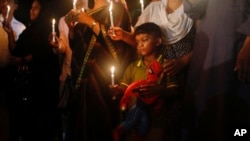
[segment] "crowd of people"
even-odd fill
[[[51,20],[59,6],[48,0],[31,0],[29,8],[24,9],[29,11],[29,19],[27,23],[22,23],[15,17],[18,6],[21,2],[17,0],[0,0],[0,141],[97,141],[101,140],[116,141],[200,141],[211,140],[215,141],[237,139],[234,135],[235,130],[241,128],[250,128],[250,21],[250,4],[249,0],[155,0],[136,1],[128,0],[79,0],[73,1],[72,8],[67,9],[56,18],[59,22],[51,26]]]

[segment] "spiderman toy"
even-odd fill
[[[114,129],[113,134],[114,141],[119,141],[119,138],[132,128],[136,128],[136,133],[135,140],[138,141],[143,141],[144,137],[148,130],[149,126],[148,115],[147,117],[146,107],[151,107],[156,111],[158,111],[161,106],[163,102],[164,101],[160,98],[160,94],[149,94],[141,93],[141,86],[150,84],[154,83],[157,84],[163,75],[162,70],[161,64],[157,61],[153,61],[147,70],[147,79],[145,80],[139,80],[134,82],[128,86],[120,102],[120,107],[121,111],[126,111],[124,110],[128,109],[128,114],[125,120],[119,126]]]

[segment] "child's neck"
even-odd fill
[[[146,67],[148,67],[153,61],[157,59],[157,56],[155,55],[152,55],[148,56],[144,56],[143,58],[143,62]]]

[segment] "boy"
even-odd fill
[[[114,87],[114,94],[125,93],[121,101],[121,110],[124,110],[128,107],[129,110],[126,118],[113,132],[113,137],[115,141],[118,141],[120,137],[132,128],[136,127],[136,135],[135,140],[137,141],[144,140],[145,135],[148,131],[149,126],[148,121],[148,115],[147,110],[153,110],[153,112],[158,114],[163,106],[163,102],[162,93],[164,93],[166,89],[165,85],[160,85],[154,81],[149,81],[149,76],[155,73],[157,77],[161,77],[164,75],[159,76],[161,73],[161,66],[157,66],[157,61],[162,62],[160,53],[159,53],[162,43],[162,39],[161,30],[159,26],[153,23],[144,23],[136,28],[135,33],[135,38],[137,45],[137,50],[140,57],[137,61],[131,63],[127,68],[123,77],[122,81],[120,82],[120,86],[116,85]],[[128,106],[124,106],[124,99],[129,99],[127,94],[128,89],[132,89],[131,93],[138,93],[136,94],[130,94]],[[137,83],[138,88],[131,88],[130,86],[135,84]],[[147,104],[148,98],[153,98],[153,102],[151,101]],[[144,79],[146,83],[141,83]],[[138,82],[142,84],[140,86]],[[151,68],[155,66],[155,68]]]

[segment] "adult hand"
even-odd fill
[[[238,78],[239,80],[244,82],[246,81],[250,81],[250,36],[246,36],[248,37],[246,38],[242,48],[240,50],[237,56],[236,65],[234,70],[238,72]]]
[[[22,64],[22,58],[20,57],[11,56],[10,59],[11,63],[17,66]]]
[[[117,40],[115,41],[119,40],[122,40],[124,37],[124,32],[122,28],[118,27],[110,27],[109,31],[108,29],[108,34],[112,40]]]
[[[156,94],[160,92],[161,89],[159,87],[161,86],[154,83],[147,83],[149,84],[144,84],[139,87],[141,88],[138,88],[138,92],[142,95],[144,95],[147,96],[145,95],[151,96]]]
[[[78,20],[79,13],[78,13],[74,10],[69,11],[65,16],[65,19],[64,19],[69,28],[70,29],[74,28],[75,23],[79,21]]]
[[[52,33],[51,31],[51,34],[50,34],[48,39],[51,46],[55,48],[58,48],[59,44],[58,46],[58,36],[57,38],[56,33]],[[53,38],[54,38],[54,39],[53,40]]]
[[[6,21],[3,22],[3,27],[5,31],[9,34],[11,34],[13,30],[12,31],[12,27],[10,23]]]
[[[110,90],[112,95],[112,99],[115,100],[118,95],[118,97],[122,96],[123,92],[124,94],[125,88],[125,87],[120,86],[117,84],[113,85],[109,85]]]
[[[171,59],[173,60],[164,59],[163,66],[163,70],[167,75],[168,76],[173,76],[177,74],[178,73],[183,69],[184,65],[181,60],[182,59]]]

